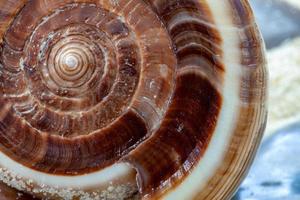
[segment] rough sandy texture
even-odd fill
[[[267,135],[271,133],[273,130],[294,119],[300,117],[300,62],[299,51],[300,53],[300,38],[293,40],[288,42],[279,47],[268,52],[269,71],[270,75],[269,106],[269,120],[267,128]]]
[[[131,197],[138,192],[136,186],[129,183],[125,185],[114,186],[112,185],[105,189],[106,190],[101,190],[90,193],[83,191],[70,189],[66,188],[66,189],[48,187],[44,185],[34,185],[31,180],[24,180],[19,176],[18,176],[6,169],[0,167],[0,180],[9,186],[17,189],[20,191],[30,191],[35,194],[41,194],[41,196],[49,196],[49,200],[57,199],[58,200],[62,199],[67,200],[110,200],[121,199],[119,200],[125,199],[136,200]],[[57,194],[53,197],[52,194]],[[138,197],[137,195],[134,196]],[[1,195],[0,198],[1,200]]]

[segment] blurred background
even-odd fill
[[[253,165],[247,177],[232,200],[300,200],[300,0],[250,0],[256,16],[257,21],[265,41],[267,50],[267,55],[270,81],[269,84],[269,116],[268,123],[263,142]]]

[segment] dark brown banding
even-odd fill
[[[69,4],[74,3],[74,0],[59,1],[55,0],[49,0],[45,1],[30,1],[25,4],[21,11],[19,11],[18,15],[14,17],[14,22],[10,26],[5,35],[5,40],[13,49],[18,50],[23,50],[25,43],[28,39],[32,33],[34,29],[40,22],[44,17],[46,18],[55,10],[65,6]],[[77,2],[88,2],[83,0],[82,1],[78,0]],[[59,21],[62,22],[63,20]]]
[[[254,23],[254,17],[252,12],[250,12],[251,9],[249,3],[244,0],[230,0],[232,7],[233,16],[233,20],[236,26],[240,28],[239,35],[240,33],[240,47],[243,54],[241,58],[243,66],[255,68],[258,63],[264,63],[264,57],[263,53],[262,48],[264,48],[262,40],[259,34],[258,29]]]
[[[18,1],[1,1],[0,4],[0,16],[1,20],[0,27],[0,38],[1,44],[3,41],[3,36],[4,34],[7,30],[10,24],[13,20],[15,17],[15,16],[25,4],[28,1],[24,0],[20,0]]]
[[[23,57],[23,52],[19,51],[16,51],[7,46],[8,45],[2,44],[1,49],[1,59],[0,61],[4,68],[6,70],[12,73],[19,73],[21,70],[18,65],[19,65],[19,61],[21,57],[22,55]]]
[[[144,122],[133,112],[130,111],[118,120],[118,123],[104,129],[89,136],[71,140],[63,140],[60,138],[51,136],[47,138],[46,150],[44,157],[34,165],[34,168],[41,169],[49,173],[75,175],[92,172],[110,165],[118,160],[129,149],[138,143],[140,139],[144,137],[147,132]]]
[[[212,68],[220,74],[224,69],[223,65],[221,61],[222,57],[221,44],[221,38],[215,25],[214,24],[214,20],[210,11],[205,2],[194,0],[184,0],[179,2],[174,0],[169,1],[165,0],[147,0],[167,27],[174,46],[178,61],[179,67],[184,67],[181,62],[194,55],[199,60],[204,60],[209,63],[211,68]],[[197,63],[190,63],[190,65],[197,65]]]
[[[240,55],[239,55],[241,67],[242,75],[240,79],[241,86],[239,91],[240,111],[236,121],[236,126],[232,133],[231,139],[227,148],[226,155],[222,160],[222,164],[217,170],[215,174],[200,192],[195,193],[195,199],[203,200],[204,199],[230,199],[239,186],[246,175],[254,159],[265,129],[267,120],[267,104],[265,103],[267,98],[267,79],[266,62],[264,52],[264,45],[253,16],[249,2],[246,0],[229,0],[231,14],[233,25],[237,27],[239,37]]]
[[[224,68],[221,61],[223,56],[221,48],[222,40],[214,24],[212,16],[206,4],[191,0],[179,2],[177,1],[152,1],[147,1],[152,7],[165,25],[170,35],[176,55],[179,69],[176,81],[176,88],[166,114],[160,127],[151,137],[139,146],[124,159],[131,164],[138,170],[138,184],[143,194],[149,194],[158,190],[168,190],[168,184],[171,185],[181,181],[192,167],[197,163],[210,140],[210,137],[215,127],[216,120],[221,106],[221,98],[218,89],[214,88],[222,83]],[[150,106],[143,106],[150,113],[154,113]],[[211,78],[215,79],[209,82],[207,78]],[[188,166],[184,171],[184,166]]]
[[[183,164],[192,166],[198,161],[205,150],[215,126],[221,105],[221,96],[205,78],[198,74],[188,72],[184,74],[179,74],[176,80],[177,85],[174,94],[174,96],[170,104],[165,117],[159,129],[153,135],[124,158],[124,161],[131,163],[138,170],[138,184],[143,194],[150,194],[154,188],[159,188],[163,183],[168,181],[175,182],[187,175],[189,169],[184,169]],[[197,156],[191,159],[188,157],[197,151]],[[174,177],[174,173],[181,171],[180,175]]]
[[[53,174],[70,175],[76,175],[83,174],[95,171],[110,165],[116,161],[129,150],[141,141],[147,134],[147,129],[145,124],[141,118],[134,112],[129,110],[124,115],[119,118],[117,123],[105,128],[90,135],[72,139],[68,139],[57,136],[53,136],[38,132],[16,117],[13,113],[11,105],[1,99],[1,105],[4,105],[3,111],[0,117],[0,149],[13,159],[31,168],[41,171]],[[51,118],[44,118],[50,121]]]

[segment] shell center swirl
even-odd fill
[[[78,69],[79,60],[78,56],[77,58],[75,53],[74,56],[71,52],[70,54],[64,56],[66,57],[63,58],[64,66],[65,66],[67,71],[71,71],[76,70],[77,67]]]
[[[48,56],[47,63],[43,65],[48,69],[43,69],[43,76],[46,80],[47,84],[51,86],[51,80],[59,87],[55,89],[62,88],[74,88],[79,87],[89,82],[97,67],[102,69],[98,69],[98,73],[103,73],[103,67],[105,66],[105,62],[103,57],[102,48],[101,44],[96,44],[89,40],[91,39],[79,35],[75,36],[72,35],[62,39],[55,44],[52,48]],[[42,48],[40,51],[41,52],[45,51]]]

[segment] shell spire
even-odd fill
[[[0,167],[0,180],[11,187],[38,198],[63,199],[129,199],[134,197],[140,199],[225,199],[231,196],[249,168],[265,127],[266,117],[266,72],[263,41],[257,29],[248,0],[65,0],[30,1],[22,0],[0,1]],[[15,189],[6,189],[13,200]]]

